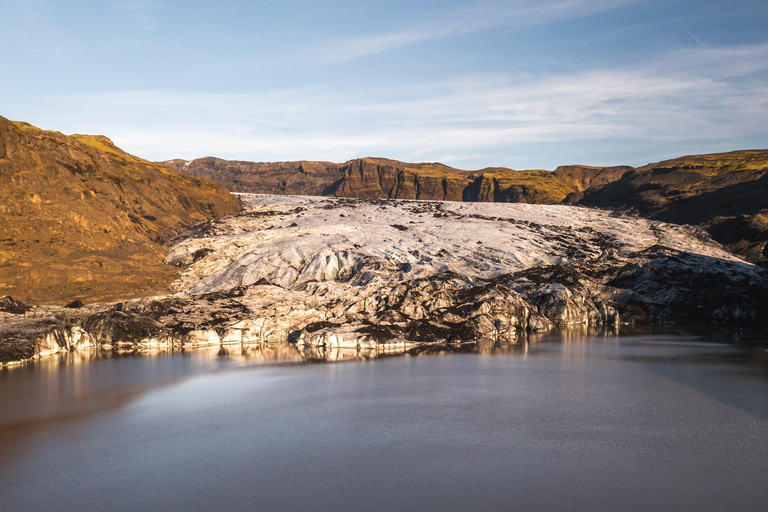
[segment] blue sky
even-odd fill
[[[341,161],[362,156],[381,156],[408,161],[439,161],[466,169],[499,166],[552,169],[561,164],[641,164],[686,154],[768,147],[768,3],[763,0],[670,0],[346,1],[275,1],[75,0],[0,0],[0,115],[66,133],[103,133],[125,150],[151,160],[209,156],[262,161],[307,159]]]

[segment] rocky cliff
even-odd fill
[[[635,168],[628,166],[599,167],[578,165],[567,165],[565,166],[559,166],[553,173],[559,180],[577,192],[581,192],[590,188],[598,188],[618,180],[625,174]]]
[[[342,176],[328,191],[329,195],[340,197],[422,199],[460,201],[464,190],[473,178],[472,174],[440,164],[409,164],[386,159],[365,158],[349,161],[341,167]]]
[[[175,240],[165,260],[184,270],[172,285],[173,295],[91,305],[79,308],[30,307],[9,298],[0,299],[0,360],[13,361],[84,346],[110,350],[140,350],[152,347],[183,348],[206,346],[238,347],[287,340],[302,346],[363,348],[389,346],[414,347],[438,343],[474,343],[478,340],[514,341],[532,332],[583,327],[618,329],[633,323],[687,323],[767,328],[764,312],[768,306],[768,277],[763,269],[736,258],[694,228],[574,206],[272,196],[243,196],[244,209],[240,214],[196,226]]]
[[[538,170],[518,171],[506,168],[488,168],[476,171],[465,171],[437,163],[408,163],[382,158],[363,158],[351,160],[343,164],[324,162],[279,162],[265,163],[229,161],[209,157],[191,161],[173,160],[164,163],[190,175],[211,178],[233,191],[247,193],[313,195],[344,197],[496,202],[521,202],[543,204],[558,204],[570,193],[616,180],[631,167],[609,167],[563,166],[552,172]]]
[[[67,135],[0,118],[0,294],[7,294],[31,303],[60,304],[73,301],[115,300],[162,293],[175,276],[177,270],[161,262],[166,250],[163,245],[183,229],[197,223],[239,211],[239,203],[226,189],[210,180],[185,176],[167,167],[146,161],[123,152],[104,136]]]
[[[706,155],[688,156],[651,164],[624,174],[619,180],[569,195],[567,202],[589,206],[608,207],[634,212],[645,217],[674,223],[699,225],[705,228],[714,239],[724,244],[735,253],[755,263],[768,264],[768,150],[750,150]]]

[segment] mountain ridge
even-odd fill
[[[503,167],[489,167],[478,170],[462,170],[437,162],[410,163],[379,157],[356,158],[343,163],[311,161],[265,162],[230,161],[213,157],[206,157],[189,161],[178,159],[161,162],[189,175],[214,179],[234,192],[273,194],[314,195],[342,197],[464,201],[523,202],[545,204],[555,204],[563,201],[571,192],[584,190],[593,183],[609,183],[633,168],[628,166],[601,167],[578,165],[560,166],[555,171],[537,170],[516,170]]]

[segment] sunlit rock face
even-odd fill
[[[731,255],[697,230],[577,206],[351,199],[242,195],[243,211],[238,215],[202,224],[175,239],[165,260],[184,269],[171,287],[172,295],[139,299],[116,304],[95,304],[76,309],[39,307],[5,316],[43,319],[61,327],[65,347],[80,342],[110,348],[232,346],[288,340],[299,346],[369,349],[396,344],[404,350],[435,343],[460,343],[487,338],[506,341],[555,328],[618,326],[635,323],[696,323],[707,322],[761,325],[768,298],[766,272]],[[8,310],[25,310],[20,304],[8,302]]]

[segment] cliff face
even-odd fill
[[[439,164],[410,164],[384,159],[364,158],[347,162],[342,168],[342,177],[328,190],[329,194],[339,197],[416,199],[462,201],[462,195],[474,176],[470,173]]]
[[[285,162],[265,163],[228,161],[208,157],[192,161],[176,160],[164,162],[187,174],[211,178],[235,192],[270,194],[316,195],[343,197],[410,199],[482,202],[515,202],[553,204],[563,201],[569,193],[586,189],[591,185],[603,184],[617,179],[631,167],[604,168],[575,166],[562,167],[554,172],[537,170],[517,171],[506,168],[489,168],[476,171],[465,171],[437,163],[423,163],[415,164],[380,158],[361,158],[338,164],[326,162]]]
[[[197,223],[240,211],[239,202],[214,181],[181,175],[167,167],[139,159],[120,150],[106,137],[82,135],[65,136],[61,133],[41,130],[25,123],[16,123],[0,117],[0,295],[7,294],[32,303],[63,303],[78,299],[82,301],[113,300],[164,292],[176,273],[175,268],[161,263],[166,251],[164,245],[181,230]]]
[[[615,181],[619,179],[627,172],[634,170],[634,168],[629,166],[600,167],[573,165],[568,165],[566,166],[559,166],[553,173],[558,179],[578,192],[591,188],[598,188]]]
[[[625,174],[618,180],[569,197],[568,202],[591,206],[618,208],[636,212],[644,217],[682,224],[701,225],[717,240],[742,257],[755,263],[768,264],[768,150],[752,150],[683,157],[651,164]]]

